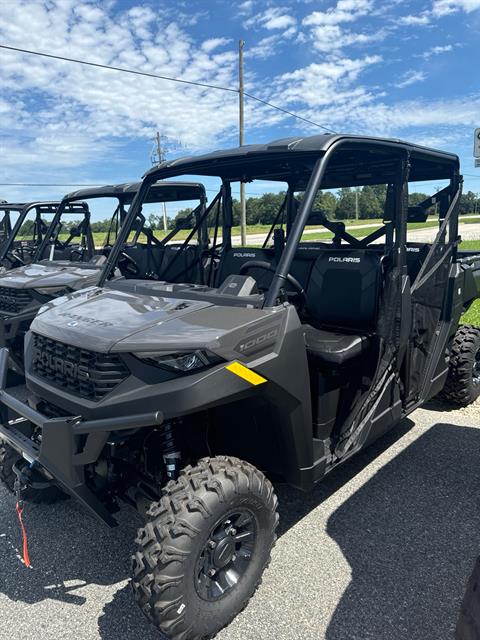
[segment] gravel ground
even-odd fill
[[[217,636],[218,640],[451,640],[463,591],[475,558],[480,552],[478,498],[480,494],[480,403],[466,410],[452,411],[437,402],[417,412],[381,440],[327,477],[312,493],[305,495],[284,486],[277,487],[281,508],[281,534],[262,585],[246,610],[227,628]],[[53,640],[75,638],[82,640],[159,640],[159,636],[145,621],[132,600],[127,583],[129,553],[139,519],[131,512],[122,513],[120,527],[112,531],[103,528],[71,500],[52,507],[42,506],[26,507],[26,518],[33,568],[28,570],[18,561],[19,531],[12,497],[0,486],[0,640]]]

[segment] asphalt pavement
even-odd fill
[[[456,412],[441,404],[432,402],[427,409],[419,410],[382,439],[332,473],[309,495],[278,485],[281,518],[280,535],[264,580],[248,607],[216,638],[227,640],[451,640],[464,587],[476,556],[480,554],[480,463],[480,404]],[[80,640],[159,640],[160,636],[149,626],[133,601],[128,585],[128,560],[139,519],[131,510],[122,512],[119,527],[111,531],[100,525],[71,500],[52,506],[28,506],[25,512],[33,569],[26,569],[19,560],[20,535],[13,497],[0,486],[0,640],[54,640],[74,638]]]

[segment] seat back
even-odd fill
[[[139,274],[137,275],[126,274],[126,278],[136,278],[149,277],[153,274],[157,274],[162,269],[165,247],[163,246],[154,245],[148,246],[147,244],[135,243],[135,244],[124,248],[124,252],[135,260],[139,270]]]
[[[202,267],[201,260],[201,250],[199,245],[190,245],[186,246],[180,251],[182,245],[168,244],[165,248],[160,278],[169,282],[177,283],[180,282],[196,284],[201,282],[201,271]]]
[[[326,244],[309,242],[307,243],[299,243],[293,260],[290,267],[290,273],[303,287],[306,290],[314,264],[318,258],[326,248]],[[288,281],[285,286],[289,288]]]
[[[224,251],[221,257],[217,273],[216,286],[219,286],[225,279],[228,275],[238,275],[242,266],[246,263],[252,261],[261,261],[269,263],[275,268],[275,258],[274,249],[233,247]],[[253,277],[260,288],[265,289],[269,287],[274,274],[262,269],[250,269],[247,274]]]
[[[376,322],[382,276],[381,254],[364,250],[344,250],[340,249],[323,251],[314,263],[306,291],[307,303],[306,309],[310,319],[315,325],[364,332],[374,330]]]

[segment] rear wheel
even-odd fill
[[[161,500],[151,505],[146,526],[140,530],[137,539],[138,549],[132,560],[133,578],[132,584],[136,599],[147,618],[171,640],[198,640],[211,637],[232,620],[247,604],[260,582],[276,538],[275,531],[278,523],[277,500],[271,484],[262,473],[251,465],[235,458],[221,456],[199,460],[196,466],[187,466],[176,481],[169,482],[163,490]]]
[[[14,465],[23,461],[22,457],[11,447],[0,440],[0,480],[9,491],[13,494],[16,476],[13,468]],[[55,486],[51,486],[43,489],[34,489],[31,487],[27,488],[22,494],[22,499],[27,502],[34,503],[39,503],[50,504],[68,498],[68,495]]]
[[[442,394],[445,399],[460,406],[467,406],[480,397],[480,329],[471,325],[461,325],[455,335],[450,352],[450,366],[447,381]]]

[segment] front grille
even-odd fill
[[[37,334],[33,334],[33,349],[32,372],[42,378],[49,381],[55,386],[86,399],[97,401],[101,400],[119,384],[128,377],[129,371],[118,355],[98,353],[83,349],[47,338]]]
[[[29,305],[32,300],[32,295],[28,290],[11,288],[2,286],[0,289],[0,312],[15,313],[19,313]]]

